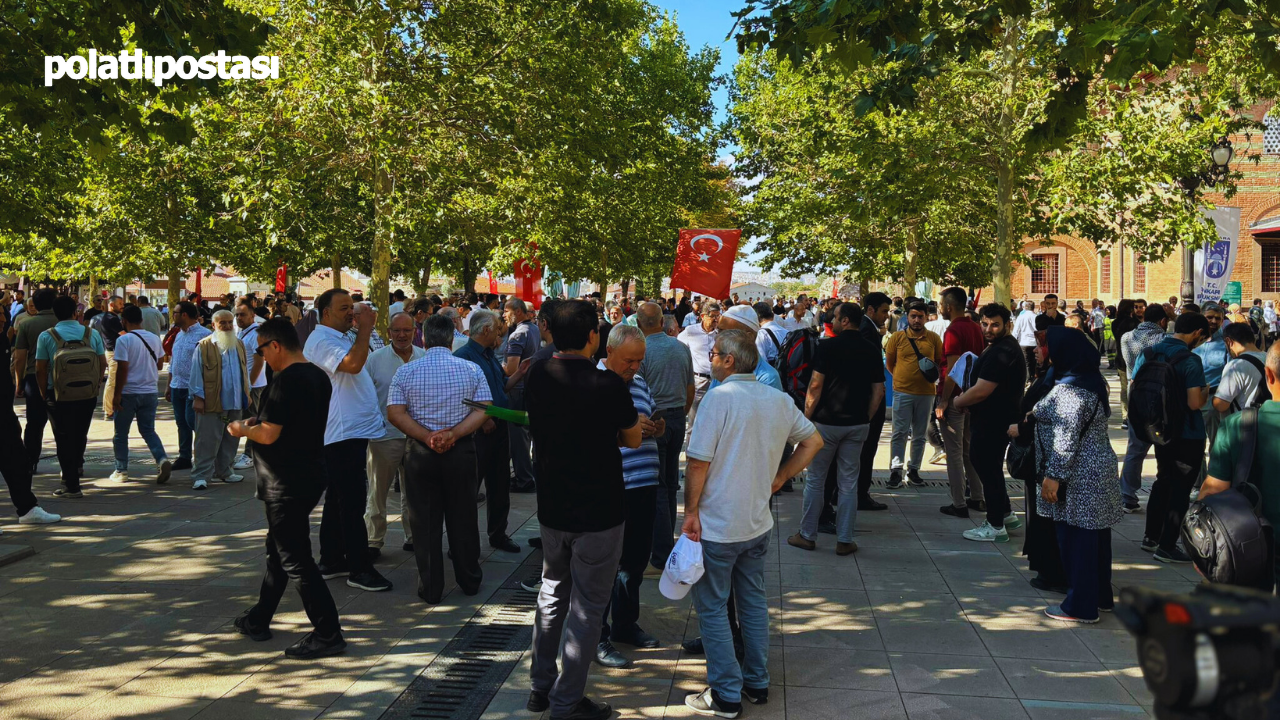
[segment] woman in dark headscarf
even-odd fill
[[[1110,412],[1108,387],[1099,370],[1099,351],[1082,332],[1068,328],[1050,327],[1046,342],[1056,381],[1053,387],[1035,407],[1037,453],[1043,478],[1037,503],[1037,513],[1055,521],[1062,562],[1069,588],[1063,603],[1046,608],[1046,615],[1057,619],[1088,623],[1098,622],[1100,610],[1109,611],[1114,605],[1111,587],[1111,528],[1122,520],[1121,499],[1116,457],[1107,436],[1106,423]]]

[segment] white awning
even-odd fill
[[[1280,232],[1280,216],[1271,216],[1252,223],[1249,227],[1250,232],[1256,234],[1261,233]]]

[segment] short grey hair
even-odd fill
[[[754,373],[759,357],[754,334],[739,330],[719,331],[715,345],[717,351],[726,355],[733,355],[735,362],[735,373]]]
[[[719,302],[710,300],[706,300],[699,306],[699,315],[711,312],[721,311],[722,309]]]
[[[614,349],[625,344],[630,341],[637,340],[642,343],[645,342],[643,332],[637,327],[619,323],[614,326],[610,331],[607,341],[607,349]]]
[[[424,347],[429,348],[440,347],[451,348],[453,343],[455,327],[452,321],[443,316],[437,314],[429,317],[423,322],[423,331]]]
[[[234,320],[234,316],[232,312],[226,309],[222,309],[212,314],[212,321],[216,322],[223,318],[231,319]]]
[[[451,320],[459,318],[459,313],[457,309],[451,306],[447,307],[443,307],[436,313],[438,314],[451,319]]]
[[[656,303],[650,302],[646,302],[641,304],[637,310],[636,316],[637,326],[644,330],[657,331],[662,327],[664,317],[661,306]]]
[[[509,298],[504,305],[505,308],[510,309],[518,310],[521,312],[528,312],[528,309],[523,300],[516,298]]]
[[[499,321],[499,317],[497,313],[491,310],[485,309],[477,309],[470,314],[470,330],[472,335],[478,335],[483,333],[491,327],[496,327]]]
[[[663,328],[664,332],[679,328],[678,322],[674,315],[664,315]]]

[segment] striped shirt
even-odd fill
[[[485,375],[475,363],[453,356],[449,349],[444,347],[434,347],[427,350],[425,356],[401,366],[392,378],[387,397],[387,405],[405,405],[410,418],[429,431],[447,429],[461,422],[471,411],[462,401],[490,402],[492,398]]]
[[[623,480],[627,490],[657,485],[659,476],[659,455],[656,437],[643,438],[639,449],[621,448]],[[631,397],[636,410],[640,414],[651,417],[655,409],[653,400],[646,383],[641,375],[637,374],[628,385]],[[602,370],[606,369],[604,361],[600,361],[597,366]]]
[[[212,334],[210,330],[201,325],[197,324],[189,327],[185,330],[178,332],[172,347],[170,371],[171,378],[170,389],[188,389],[192,362],[198,343],[204,338]]]

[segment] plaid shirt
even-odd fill
[[[369,352],[372,353],[386,346],[385,342],[375,329],[371,331],[369,342]],[[353,345],[358,337],[358,330],[353,326],[345,335]]]
[[[479,366],[472,362],[453,356],[448,347],[434,347],[427,350],[427,356],[406,364],[396,371],[388,392],[387,405],[405,405],[410,418],[429,431],[447,429],[461,422],[471,411],[462,401],[490,402],[492,398],[487,381]]]
[[[191,366],[197,345],[204,338],[212,334],[209,329],[197,324],[177,334],[172,347],[170,373],[171,377],[170,388],[175,389],[188,389]]]

